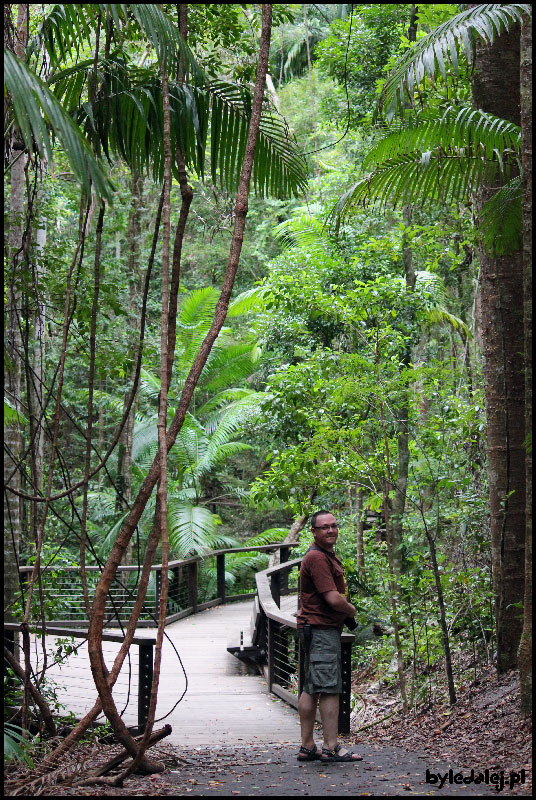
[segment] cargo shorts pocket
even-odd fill
[[[310,657],[310,662],[309,666],[310,674],[310,679],[313,685],[319,689],[329,689],[337,686],[338,682],[338,671],[337,654],[333,653],[322,653],[316,654],[312,653]]]

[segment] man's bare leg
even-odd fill
[[[299,697],[298,706],[298,710],[300,719],[302,746],[311,750],[314,746],[314,740],[313,733],[319,694],[309,694],[303,691]]]
[[[322,724],[324,743],[324,747],[330,750],[334,749],[337,745],[338,725],[339,703],[339,694],[321,694],[319,700],[319,705]]]
[[[323,747],[331,751],[337,746],[338,732],[339,694],[320,694],[319,701],[319,706],[322,723],[323,735]],[[339,756],[343,756],[349,751],[345,748],[339,750]],[[362,760],[361,757],[354,754],[352,760]]]

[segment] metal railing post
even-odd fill
[[[347,642],[341,641],[342,691],[340,697],[338,723],[338,729],[340,734],[345,735],[350,732],[351,694],[351,659],[352,641]]]
[[[198,602],[198,562],[194,561],[188,565],[188,604],[195,612]]]
[[[153,644],[146,644],[139,645],[139,670],[138,693],[138,728],[142,734],[147,721],[149,708],[151,689],[153,677]]]
[[[225,553],[220,553],[216,556],[217,562],[217,595],[221,600],[221,604],[225,603],[225,593],[226,589],[225,584]]]
[[[4,629],[4,644],[11,654],[19,660],[15,652],[15,638],[16,632],[13,630],[8,630]],[[9,689],[15,682],[9,679],[5,685],[5,689]],[[6,679],[8,672],[8,667],[4,659],[4,678]]]
[[[302,644],[301,638],[299,635],[299,631],[297,631],[298,641],[298,696],[302,693],[305,680],[305,651]]]
[[[289,579],[289,570],[282,570],[280,574],[280,594],[288,594],[289,589],[288,585]],[[289,557],[290,549],[288,546],[280,547],[280,564],[283,564],[288,561]]]
[[[272,597],[277,606],[280,607],[281,593],[280,572],[278,571],[271,576],[270,580]]]

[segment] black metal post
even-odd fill
[[[285,595],[289,592],[288,586],[289,574],[289,570],[281,570],[279,582],[280,584],[280,594]],[[283,564],[288,561],[290,552],[290,548],[287,546],[280,548],[280,564]]]
[[[280,572],[278,571],[271,575],[270,581],[271,585],[271,591],[272,597],[279,608],[280,606],[281,593]]]
[[[8,630],[4,629],[4,644],[5,646],[14,657],[15,655],[15,630]],[[4,687],[6,691],[13,685],[14,685],[16,681],[8,680]],[[8,668],[7,663],[4,659],[4,678],[6,678],[8,674]]]
[[[138,726],[141,734],[144,730],[148,716],[151,689],[153,677],[153,644],[146,644],[139,645],[139,671],[138,694]]]
[[[220,599],[221,597],[221,604],[225,603],[225,554],[224,553],[216,555],[217,563],[217,594]]]
[[[351,694],[351,659],[352,641],[348,642],[341,642],[342,678],[342,691],[340,697],[339,707],[338,728],[340,734],[345,735],[350,732]]]
[[[188,604],[195,612],[198,602],[198,562],[196,561],[188,564]]]

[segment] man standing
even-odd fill
[[[300,607],[297,617],[298,630],[305,654],[305,679],[298,706],[301,728],[302,745],[297,758],[301,761],[361,761],[362,757],[344,749],[337,741],[339,704],[339,696],[342,689],[341,658],[341,634],[345,618],[355,616],[356,608],[346,600],[346,587],[342,566],[333,549],[338,537],[338,528],[334,515],[321,509],[312,516],[311,521],[314,543],[304,556],[300,570]],[[320,754],[314,741],[313,736],[317,705],[320,709],[324,743]]]

